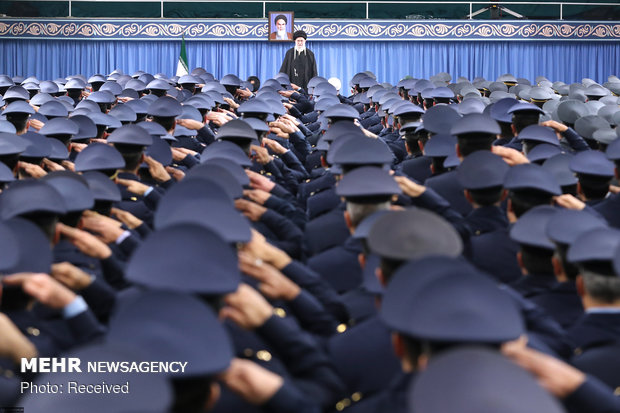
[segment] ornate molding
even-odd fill
[[[620,24],[616,22],[499,21],[430,21],[418,20],[384,21],[358,20],[321,23],[315,20],[298,20],[295,28],[305,30],[312,41],[330,41],[345,40],[370,41],[395,40],[399,41],[422,40],[465,40],[469,41],[510,40],[524,41],[539,40],[620,41]],[[262,19],[250,19],[239,21],[214,19],[210,20],[95,20],[60,19],[52,20],[0,19],[0,38],[25,39],[116,40],[179,40],[183,34],[187,40],[266,40],[268,32],[267,22]]]

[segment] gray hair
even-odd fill
[[[347,201],[346,208],[350,218],[353,227],[357,227],[361,221],[375,212],[382,210],[388,210],[390,207],[390,201],[383,202],[379,203],[374,203],[364,204]]]
[[[608,276],[602,275],[589,271],[582,271],[582,275],[586,292],[595,300],[610,304],[620,300],[620,278],[616,276]]]

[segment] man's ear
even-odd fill
[[[578,180],[577,185],[577,192],[578,198],[584,201],[586,200],[581,183]]]
[[[221,393],[221,389],[219,384],[217,381],[213,381],[210,385],[210,389],[209,396],[204,407],[204,411],[209,411],[213,409],[220,397]]]
[[[382,267],[377,267],[375,270],[375,274],[381,285],[385,287],[387,286],[387,280],[386,280],[381,268]]]
[[[366,264],[366,257],[363,253],[359,253],[361,254],[358,254],[358,261],[360,265],[361,268],[364,269]]]
[[[517,221],[517,217],[515,213],[513,208],[512,201],[510,198],[508,198],[507,203],[507,209],[506,211],[508,219],[510,223],[513,223]]]
[[[61,231],[59,225],[56,225],[53,236],[52,243],[54,245],[58,244],[61,238]]]
[[[527,271],[523,263],[523,256],[521,251],[519,251],[516,256],[518,264],[521,270],[524,275],[527,274]]]
[[[578,295],[582,298],[585,296],[586,292],[582,275],[578,275],[576,279],[576,286]]]
[[[473,198],[470,191],[466,189],[464,189],[464,195],[467,201],[471,204],[473,204],[474,203]]]
[[[554,271],[554,275],[557,277],[562,277],[564,274],[564,269],[562,264],[560,260],[555,254],[552,258],[552,263]]]
[[[406,352],[404,340],[402,336],[398,333],[394,332],[391,336],[392,345],[396,356],[400,359],[402,359],[406,354]]]
[[[508,195],[508,190],[504,189],[503,188],[502,194],[500,200],[500,202],[502,202],[507,199]]]
[[[345,222],[349,230],[352,231],[354,230],[353,224],[349,213],[350,212],[346,211],[344,213]]]
[[[460,148],[459,144],[457,143],[455,146],[455,150],[458,158],[459,157],[461,159],[463,158]]]

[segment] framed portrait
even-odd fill
[[[294,12],[290,11],[274,11],[269,13],[269,21],[268,40],[276,42],[293,42],[294,16]]]

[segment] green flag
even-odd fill
[[[186,52],[186,50],[184,37],[183,35],[180,53],[177,66],[176,75],[180,77],[181,76],[189,74]]]

